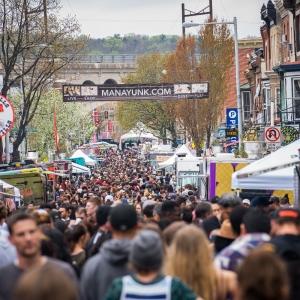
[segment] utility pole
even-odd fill
[[[185,19],[186,17],[190,17],[204,15],[210,15],[210,19],[214,18],[213,17],[213,11],[212,0],[209,0],[209,5],[203,9],[198,12],[190,11],[192,10],[185,9],[185,5],[186,4],[182,3],[182,24],[185,23]],[[182,25],[182,36],[185,37],[185,29]],[[187,14],[185,13],[188,12]]]

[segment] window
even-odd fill
[[[190,184],[194,186],[199,188],[200,187],[200,183],[201,179],[196,177],[188,177],[188,175],[194,175],[192,176],[199,175],[199,171],[180,171],[179,170],[178,175],[181,176],[183,175],[187,177],[182,178],[178,178],[178,185],[179,187],[183,187],[187,184]]]
[[[112,113],[109,117],[110,120],[114,121],[114,115]]]
[[[246,120],[250,119],[251,109],[251,103],[250,99],[251,99],[250,95],[250,91],[243,91],[242,94],[243,113],[243,119]]]
[[[294,105],[293,103],[295,110],[294,108],[295,114],[295,119],[300,119],[300,79],[295,79],[294,82]]]
[[[101,105],[101,111],[104,111],[104,107],[105,106]]]

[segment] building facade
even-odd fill
[[[260,49],[262,46],[262,38],[251,38],[247,39],[240,39],[238,42],[239,66],[240,72],[240,80],[241,96],[243,111],[243,120],[249,120],[251,116],[252,107],[251,98],[251,84],[249,84],[247,79],[244,74],[246,68],[247,68],[251,53],[256,49]],[[233,108],[237,107],[236,82],[236,69],[234,63],[230,69],[229,79],[230,77],[229,86],[229,91],[227,99],[225,101],[224,109],[222,113],[221,118],[222,123],[226,123],[226,108]]]

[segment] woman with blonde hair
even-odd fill
[[[199,228],[194,225],[187,225],[180,229],[175,236],[168,251],[166,262],[165,260],[164,271],[165,275],[169,275],[180,278],[185,283],[191,287],[193,291],[205,300],[226,300],[236,289],[236,276],[233,272],[214,269],[213,260],[213,256],[209,246],[209,242],[204,232]]]

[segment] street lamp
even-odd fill
[[[195,23],[191,21],[182,23],[184,24],[181,25],[185,28],[193,27],[197,27],[201,25],[210,25],[225,24],[229,24],[234,25],[234,32],[235,52],[235,56],[236,76],[236,95],[237,99],[238,119],[238,129],[239,147],[241,147],[242,141],[242,122],[243,124],[242,111],[241,97],[240,90],[240,76],[239,65],[238,46],[238,42],[237,23],[237,19],[235,16],[232,22],[217,22],[199,23]]]

